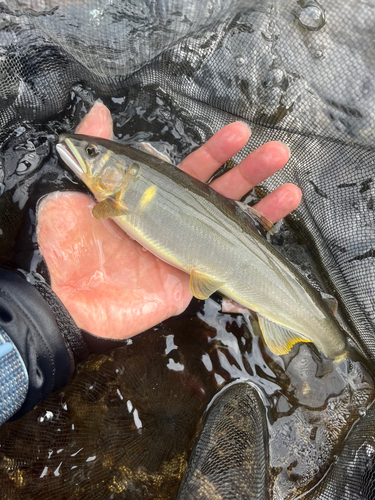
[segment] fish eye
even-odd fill
[[[85,149],[85,151],[89,156],[93,158],[99,155],[99,152],[97,146],[93,144],[88,144]]]

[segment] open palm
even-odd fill
[[[181,313],[188,305],[192,297],[189,288],[189,275],[161,261],[130,238],[112,221],[98,221],[90,214],[95,201],[82,193],[53,193],[41,201],[38,212],[38,243],[51,275],[52,288],[62,301],[79,327],[101,337],[127,338],[147,329],[169,317]],[[254,186],[282,167],[290,156],[286,146],[277,142],[269,142],[253,152],[236,167],[211,183],[211,187],[230,198],[239,199]],[[179,167],[203,181],[207,181],[220,165],[237,153],[247,142],[250,133],[245,125],[238,122],[226,126],[217,133],[205,144],[186,158]],[[297,206],[301,197],[300,190],[295,185],[285,184],[263,199],[256,208],[274,222],[285,216]],[[104,105],[96,104],[77,129],[79,133],[106,138],[112,137],[112,122],[108,110]]]

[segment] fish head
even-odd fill
[[[99,138],[76,134],[65,134],[59,137],[59,142],[56,147],[57,151],[66,164],[87,186],[94,195],[98,198],[105,198],[110,196],[119,191],[124,184],[127,172],[131,164],[131,160],[127,161],[126,157],[116,152],[113,147],[114,142]]]

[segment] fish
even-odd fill
[[[63,161],[87,186],[98,202],[91,212],[99,220],[112,219],[131,237],[159,258],[190,275],[190,290],[194,297],[204,300],[216,292],[245,308],[256,313],[265,344],[276,355],[285,355],[297,342],[312,342],[325,357],[337,361],[346,356],[347,343],[345,333],[334,314],[338,304],[333,297],[325,297],[308,282],[289,261],[282,256],[264,237],[260,227],[272,232],[273,226],[264,216],[244,203],[227,198],[214,190],[207,184],[196,179],[163,159],[131,146],[100,138],[76,134],[63,134],[56,147]]]

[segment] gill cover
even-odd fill
[[[126,171],[125,179],[121,183],[122,177],[114,187],[121,188],[113,195],[100,202],[93,208],[92,213],[94,217],[100,220],[126,215],[130,212],[124,200],[124,194],[130,182],[136,179],[139,169],[139,165],[133,162]],[[97,182],[103,183],[102,176],[99,177]],[[104,176],[108,169],[108,167],[104,172]]]
[[[60,142],[56,147],[58,152],[64,161],[81,180],[88,186],[92,193],[100,198],[107,196],[112,196],[122,188],[126,178],[129,163],[125,155],[121,155],[112,150],[111,147],[114,143],[104,139],[76,134],[60,136]]]

